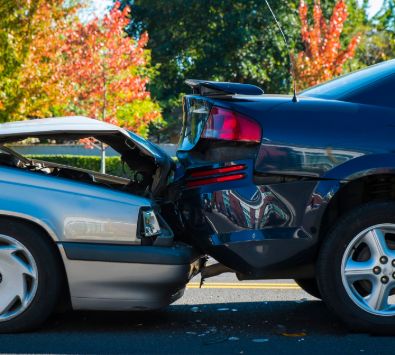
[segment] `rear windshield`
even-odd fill
[[[378,81],[395,73],[395,60],[391,60],[371,66],[367,68],[345,75],[325,83],[313,87],[306,90],[301,93],[301,96],[305,96],[328,99],[343,99],[351,93],[358,90],[362,87],[369,86]]]

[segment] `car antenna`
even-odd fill
[[[277,19],[269,3],[267,0],[265,0],[265,2],[281,34],[286,46],[290,61],[291,72],[293,84],[293,95],[292,102],[298,102],[298,99],[296,93],[296,77],[295,72],[294,63],[292,59],[291,53],[287,39],[278,20]]]

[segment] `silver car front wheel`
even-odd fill
[[[31,303],[37,291],[38,277],[38,273],[36,263],[32,255],[24,245],[14,238],[6,235],[0,234],[0,322],[7,321],[19,315],[27,309]]]
[[[60,255],[56,245],[44,231],[32,224],[17,219],[0,216],[0,333],[20,332],[26,330],[30,330],[42,324],[52,313],[62,299],[67,298],[67,285],[65,281],[64,271]]]

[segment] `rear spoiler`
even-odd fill
[[[203,96],[227,97],[239,94],[240,95],[261,95],[265,92],[260,88],[254,85],[237,83],[227,82],[206,81],[204,80],[189,79],[184,82],[192,88],[194,94],[197,94]]]

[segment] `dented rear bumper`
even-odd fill
[[[303,228],[303,220],[306,215],[306,206],[317,181],[299,181],[268,185],[256,185],[249,173],[243,181],[221,184],[206,185],[202,188],[185,189],[182,198],[182,214],[185,221],[186,239],[193,245],[203,252],[208,254],[229,268],[235,270],[239,277],[243,279],[253,278],[312,277],[314,273],[313,263],[316,250],[316,238],[308,231]]]

